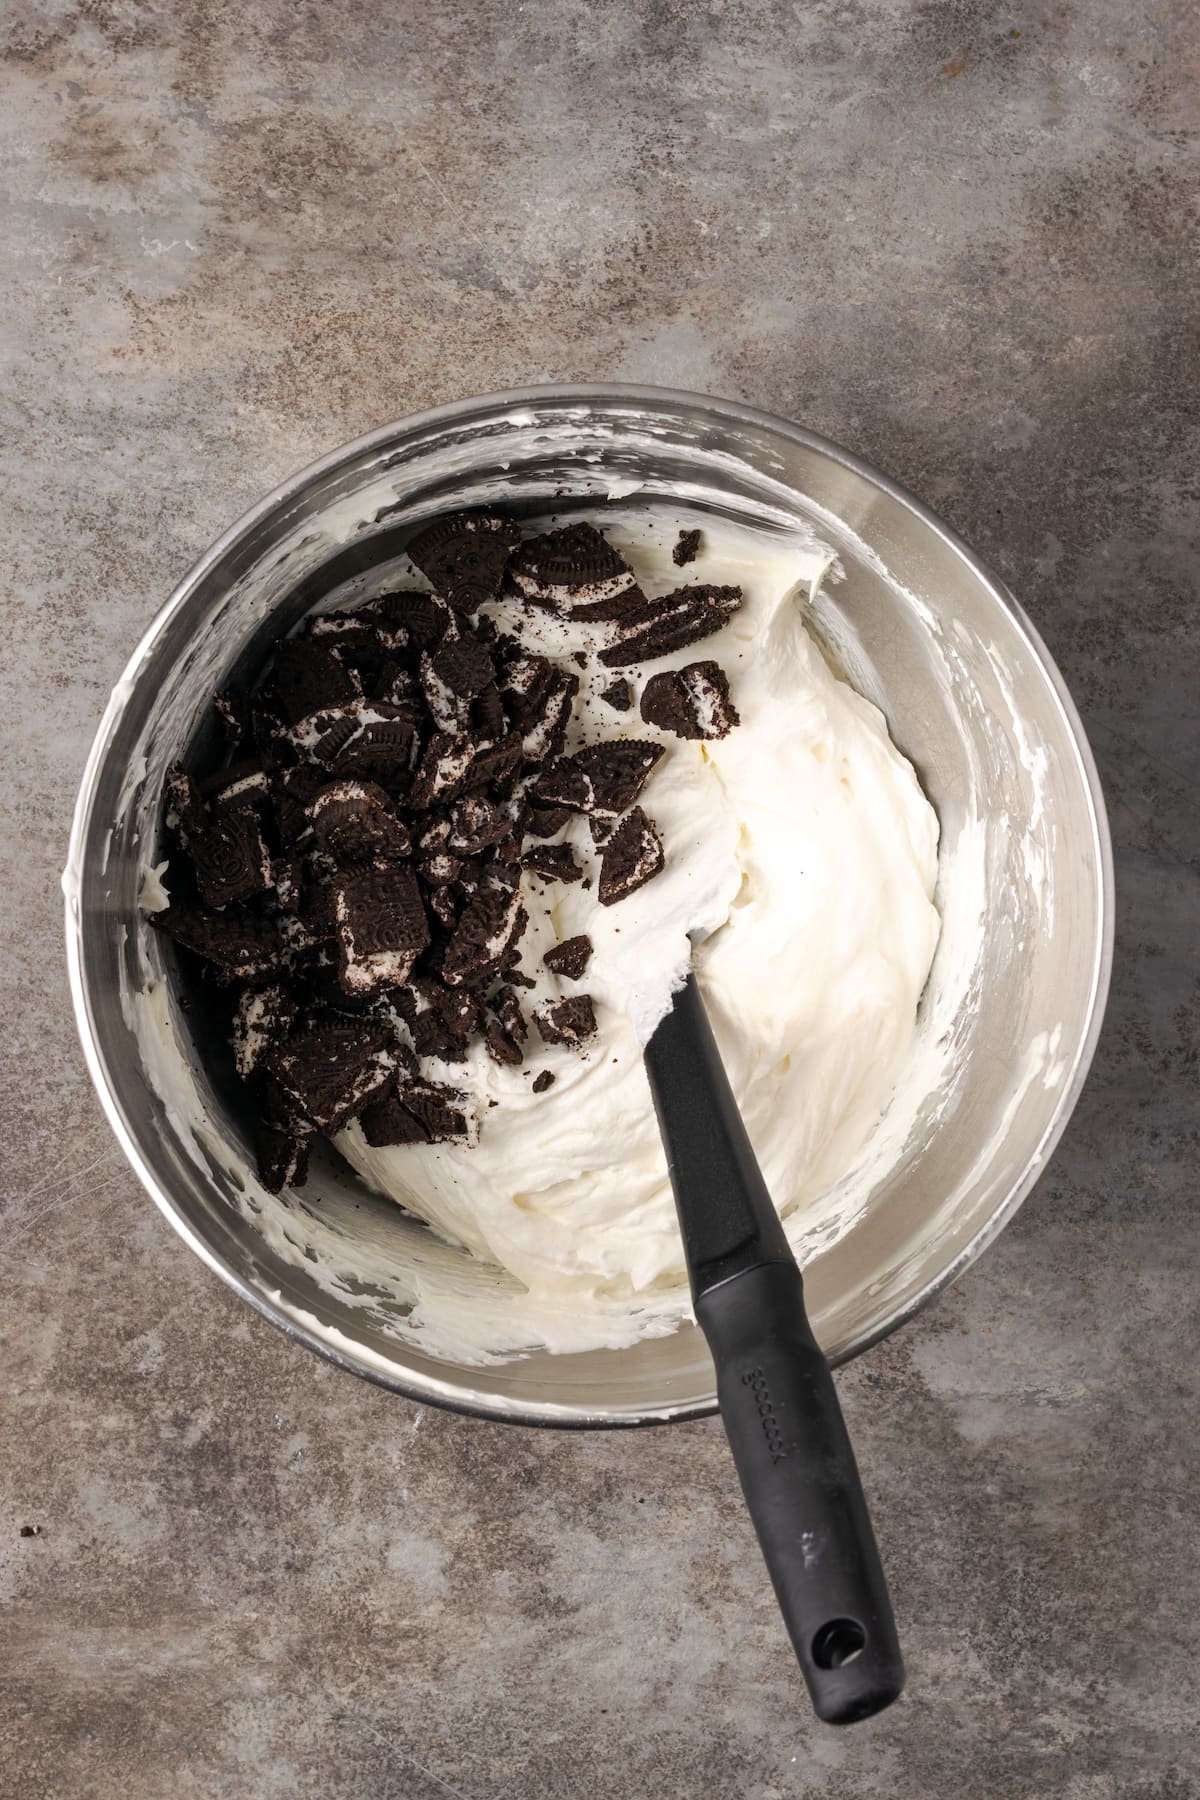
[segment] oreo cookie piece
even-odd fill
[[[558,754],[564,742],[574,700],[579,690],[579,676],[563,671],[557,671],[549,689],[534,715],[525,722],[521,735],[523,757],[536,764]]]
[[[190,837],[188,851],[194,866],[199,894],[206,905],[218,909],[265,892],[272,884],[270,857],[263,837],[259,815],[252,807],[238,807],[218,817]]]
[[[387,1048],[388,1032],[384,1025],[369,1019],[328,1018],[295,1033],[269,1050],[264,1064],[286,1099],[314,1129],[331,1136],[341,1130],[394,1076],[395,1063]]]
[[[540,806],[532,803],[528,808],[524,824],[524,835],[535,838],[544,839],[557,835],[567,824],[572,816],[570,809],[562,805]]]
[[[467,628],[459,632],[448,633],[430,659],[431,666],[440,681],[459,698],[471,701],[496,682],[496,669],[488,652],[473,636]]]
[[[463,786],[467,792],[472,793],[489,786],[495,795],[511,793],[524,758],[523,741],[518,733],[510,732],[489,743],[476,744],[474,758]]]
[[[332,766],[339,775],[364,777],[394,786],[404,784],[417,759],[419,744],[416,722],[411,708],[380,702],[361,702],[354,712],[355,728],[341,743],[332,759]]]
[[[371,1102],[359,1116],[359,1125],[366,1143],[375,1148],[427,1143],[429,1141],[425,1130],[418,1120],[401,1105],[393,1088],[382,1097]]]
[[[466,856],[476,856],[508,835],[512,829],[512,820],[507,806],[474,794],[468,794],[453,803],[447,828],[446,847],[453,853]]]
[[[549,1070],[542,1070],[534,1079],[532,1083],[532,1091],[536,1094],[545,1093],[554,1083],[556,1078],[553,1072]]]
[[[507,719],[497,685],[493,682],[484,688],[473,702],[471,713],[471,725],[485,739],[497,739],[507,731]]]
[[[467,733],[439,733],[432,736],[426,746],[409,794],[409,806],[423,811],[439,801],[448,801],[456,797],[465,784],[476,758],[477,742]]]
[[[164,823],[167,829],[175,834],[185,848],[191,834],[203,828],[207,818],[207,810],[196,781],[177,763],[168,772],[165,784]]]
[[[332,886],[340,951],[339,978],[344,992],[363,997],[406,982],[419,955],[432,940],[416,878],[410,868],[400,865],[340,877]]]
[[[530,796],[538,804],[566,807],[571,811],[615,819],[633,804],[664,752],[663,746],[647,740],[621,739],[595,745],[560,759],[536,778]]]
[[[534,1016],[543,1040],[548,1044],[576,1048],[595,1035],[597,1029],[592,1000],[589,995],[578,995],[546,1005],[536,1011]]]
[[[279,706],[286,720],[294,726],[313,713],[342,705],[358,696],[361,690],[358,680],[342,661],[326,646],[306,638],[293,638],[284,642],[277,651],[274,668],[274,691]]]
[[[411,1081],[397,1087],[398,1102],[423,1126],[428,1143],[471,1139],[473,1132],[465,1094],[450,1086],[427,1081]]]
[[[448,986],[479,985],[499,969],[520,938],[527,923],[527,914],[518,892],[488,883],[476,893],[460,919],[443,955],[442,975]]]
[[[520,541],[520,531],[510,520],[488,515],[459,514],[436,519],[418,531],[406,548],[410,560],[430,581],[436,591],[460,611],[472,612],[499,594],[510,555]]]
[[[235,750],[250,737],[250,718],[248,704],[244,695],[235,695],[229,692],[214,693],[212,704],[217,723],[228,750]]]
[[[472,709],[470,701],[455,694],[436,674],[430,653],[422,652],[420,662],[420,680],[423,697],[430,717],[438,730],[450,733],[470,730]]]
[[[368,1145],[377,1148],[426,1143],[430,1141],[424,1125],[401,1104],[396,1092],[392,1091],[365,1108],[360,1118],[360,1127]]]
[[[150,924],[193,953],[214,964],[226,977],[252,980],[279,969],[283,962],[285,945],[277,920],[252,916],[234,908],[216,915],[173,903],[169,908],[149,915]]]
[[[665,864],[662,843],[653,824],[640,807],[634,807],[619,823],[603,851],[597,897],[602,905],[612,905],[627,897],[660,872]]]
[[[513,558],[510,571],[512,581],[526,601],[577,618],[620,619],[626,611],[645,602],[632,570],[595,527],[586,522],[578,522],[525,541]]]
[[[640,705],[641,716],[644,721],[685,739],[698,740],[716,740],[724,737],[741,721],[731,699],[728,678],[715,659],[691,663],[682,669],[657,673],[648,680]]]
[[[261,806],[269,799],[269,785],[267,775],[258,760],[252,757],[238,760],[198,784],[200,793],[213,812],[221,812],[248,805]]]
[[[547,950],[543,957],[543,962],[552,972],[567,979],[576,980],[581,979],[593,952],[592,941],[588,935],[580,934],[567,939]]]
[[[445,931],[452,931],[460,917],[464,902],[457,891],[448,886],[434,886],[427,892],[426,899],[428,909]]]
[[[278,984],[256,989],[248,988],[242,994],[234,1014],[231,1039],[236,1071],[243,1080],[249,1079],[274,1043],[287,1035],[295,1021],[298,1011],[297,1001],[289,990]]]
[[[648,604],[640,613],[624,621],[619,641],[600,652],[599,659],[605,666],[619,668],[660,657],[685,647],[722,629],[742,603],[741,587],[701,585],[681,588]]]
[[[364,610],[347,612],[329,612],[310,615],[304,624],[304,635],[311,641],[336,652],[345,654],[346,660],[354,662],[356,652],[368,651],[380,654],[384,648],[383,638],[370,613]],[[407,632],[401,627],[398,643],[392,633],[387,634],[395,647],[402,647],[407,640]]]
[[[362,610],[368,616],[376,617],[393,630],[401,627],[413,644],[427,650],[435,647],[454,620],[454,614],[443,600],[422,590],[396,590],[379,597]]]
[[[555,845],[538,845],[523,855],[521,862],[525,869],[543,876],[548,880],[572,883],[583,878],[583,870],[577,861],[571,847],[567,844]]]
[[[632,708],[634,697],[632,686],[626,678],[620,677],[608,685],[601,693],[600,698],[616,711],[627,712]]]
[[[509,716],[515,725],[522,729],[538,715],[555,681],[555,666],[549,659],[538,654],[520,651],[518,646],[518,654],[507,654],[497,675],[498,689]]]
[[[520,1044],[496,1016],[487,1016],[484,1029],[484,1043],[489,1054],[496,1063],[506,1066],[518,1066],[524,1061],[524,1053]]]
[[[307,1179],[310,1149],[311,1133],[301,1134],[269,1121],[263,1121],[256,1128],[255,1137],[257,1161],[261,1182],[268,1192],[279,1193],[286,1187],[302,1187]]]
[[[409,708],[423,699],[419,680],[408,664],[393,657],[389,657],[384,660],[369,686],[369,693],[373,699],[403,708]]]
[[[672,560],[678,566],[684,566],[694,561],[699,551],[702,533],[699,527],[691,530],[681,530],[677,541],[672,550]]]
[[[408,829],[393,813],[388,795],[379,785],[352,780],[345,780],[324,785],[307,808],[317,843],[337,861],[355,863],[403,858],[410,854],[412,846]]]
[[[528,1033],[528,1027],[517,996],[512,986],[506,985],[498,989],[490,1002],[492,1009],[510,1035],[519,1042],[524,1042]]]

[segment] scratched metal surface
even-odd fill
[[[1197,1659],[1196,962],[1195,332],[1187,268],[1197,30],[1189,8],[1154,0],[1131,35],[1117,6],[830,3],[402,5],[13,0],[2,23],[3,297],[0,1033],[4,1381],[0,1385],[0,1792],[26,1796],[310,1796],[405,1800],[724,1795],[1186,1800],[1197,1793]],[[1110,795],[1122,916],[1113,1004],[1092,1082],[1054,1165],[1003,1240],[931,1313],[847,1371],[841,1386],[886,1545],[910,1661],[911,1693],[893,1714],[841,1736],[808,1719],[716,1423],[617,1438],[531,1435],[416,1411],[295,1351],[206,1275],[135,1188],[89,1094],[67,1007],[57,886],[76,778],[110,683],[171,582],[234,515],[290,469],[373,424],[440,399],[538,379],[654,379],[765,404],[850,444],[926,497],[1002,572],[1034,615],[1079,698]]]

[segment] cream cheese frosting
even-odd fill
[[[476,1142],[370,1148],[356,1124],[338,1136],[337,1147],[371,1186],[426,1221],[436,1233],[510,1272],[538,1303],[577,1308],[578,1348],[610,1340],[612,1303],[678,1291],[681,1315],[687,1303],[676,1215],[640,1052],[693,961],[727,1069],[770,1191],[782,1215],[801,1214],[846,1173],[880,1118],[913,1037],[916,1010],[937,942],[937,819],[909,764],[890,741],[882,713],[836,676],[805,629],[804,610],[832,560],[829,552],[797,536],[706,522],[700,558],[681,572],[669,558],[681,522],[664,513],[608,507],[595,516],[651,596],[693,580],[742,586],[745,604],[722,631],[686,652],[686,659],[715,659],[725,669],[742,723],[722,740],[691,743],[657,731],[639,719],[635,702],[649,676],[686,660],[677,652],[631,671],[635,709],[621,715],[601,697],[613,673],[594,664],[595,628],[529,610],[519,599],[486,607],[496,622],[557,659],[588,658],[567,749],[614,736],[656,737],[667,748],[640,798],[666,848],[665,870],[617,906],[597,904],[598,855],[586,821],[576,817],[560,835],[587,869],[589,884],[547,885],[528,872],[522,879],[530,922],[522,947],[523,968],[538,980],[526,1009],[580,990],[592,995],[599,1032],[582,1052],[543,1044],[532,1029],[521,1067],[498,1066],[477,1043],[463,1065],[426,1060],[422,1073],[467,1091],[480,1125]],[[547,948],[585,932],[595,949],[581,982],[560,981],[541,961]],[[556,1079],[540,1094],[533,1084],[545,1070]]]

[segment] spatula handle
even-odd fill
[[[903,1690],[904,1670],[887,1588],[857,1468],[829,1367],[807,1323],[800,1270],[793,1261],[760,1266],[729,1277],[696,1297],[696,1314],[713,1353],[722,1415],[746,1501],[815,1710],[828,1723],[850,1723],[884,1709]]]

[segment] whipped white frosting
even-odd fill
[[[606,909],[596,902],[598,855],[582,818],[563,831],[591,879],[588,887],[523,878],[530,925],[523,943],[523,967],[539,981],[526,1010],[565,993],[591,993],[599,1032],[583,1053],[544,1045],[532,1028],[521,1067],[498,1067],[478,1044],[464,1066],[426,1061],[425,1073],[468,1091],[481,1123],[477,1144],[372,1149],[354,1125],[336,1143],[368,1183],[429,1223],[439,1235],[504,1268],[529,1290],[530,1310],[572,1308],[572,1349],[613,1341],[613,1303],[653,1301],[655,1314],[688,1308],[679,1235],[641,1053],[693,958],[721,1051],[767,1183],[782,1214],[800,1219],[849,1169],[880,1118],[913,1037],[916,1009],[937,941],[937,820],[908,763],[891,743],[882,714],[835,675],[804,628],[804,610],[833,557],[804,538],[714,523],[706,526],[700,558],[681,572],[669,559],[680,522],[665,514],[606,510],[602,522],[651,595],[691,581],[741,585],[745,604],[718,636],[637,669],[635,696],[655,670],[709,657],[724,666],[742,723],[723,741],[685,743],[609,706],[598,697],[613,671],[586,674],[567,749],[615,735],[659,738],[667,748],[641,797],[665,844],[666,869],[627,900]],[[595,631],[508,603],[487,610],[560,661],[596,647]],[[586,931],[595,949],[582,982],[560,982],[541,962],[550,945]],[[548,1069],[555,1084],[536,1095],[533,1079]]]

